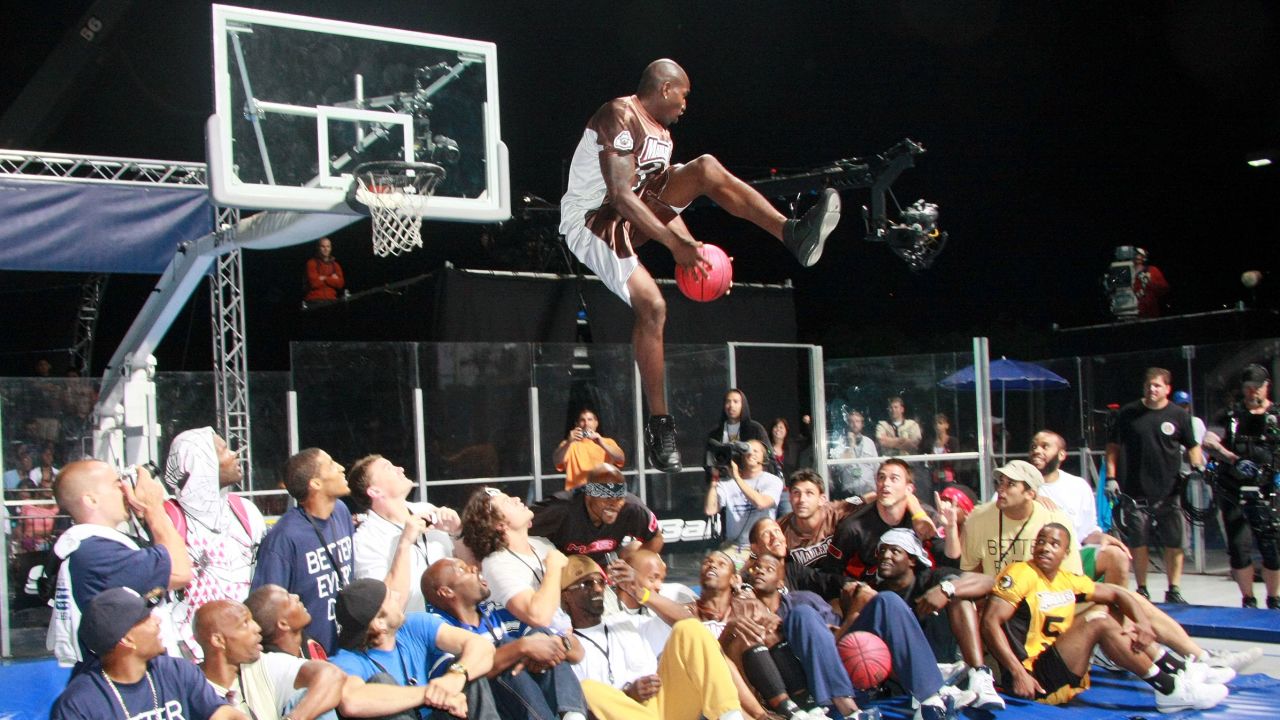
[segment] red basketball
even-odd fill
[[[692,271],[682,266],[676,266],[676,282],[682,293],[690,299],[699,302],[708,302],[718,299],[728,292],[732,285],[732,261],[719,246],[704,243],[698,252],[711,266],[705,277],[700,278]]]
[[[845,669],[852,683],[856,689],[865,691],[878,687],[889,677],[892,667],[890,651],[880,637],[865,631],[855,631],[843,637],[838,643],[838,651]]]

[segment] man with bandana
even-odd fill
[[[589,472],[586,484],[573,492],[558,492],[533,506],[534,518],[528,535],[545,538],[567,555],[582,554],[590,557],[601,565],[609,565],[608,553],[626,555],[639,548],[659,553],[665,543],[656,517],[639,498],[627,491],[625,479],[616,467],[608,464],[601,464]],[[623,546],[621,541],[628,536],[635,540],[629,545]]]

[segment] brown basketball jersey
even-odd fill
[[[634,230],[607,201],[607,190],[601,169],[601,153],[633,156],[637,165],[631,188],[650,208],[664,225],[676,216],[676,212],[659,199],[668,179],[673,145],[669,131],[646,111],[635,95],[612,100],[601,107],[589,121],[571,162],[568,189],[562,201],[561,232],[566,233],[572,226],[585,223],[592,233],[608,243],[620,258],[634,255],[634,248],[649,238],[635,236]]]

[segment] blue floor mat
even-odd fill
[[[65,686],[70,674],[70,668],[60,668],[53,658],[38,660],[8,661],[0,662],[0,704],[0,720],[46,720],[54,701]]]
[[[996,713],[967,709],[962,712],[963,717],[973,720],[1132,720],[1139,718],[1228,718],[1243,720],[1273,720],[1280,705],[1280,679],[1260,674],[1239,676],[1229,684],[1231,693],[1223,704],[1212,710],[1163,714],[1156,709],[1153,692],[1150,686],[1129,674],[1102,671],[1095,668],[1091,674],[1092,687],[1065,706],[1051,706],[1006,696],[1007,709]],[[879,708],[886,719],[907,720],[914,715],[908,698],[897,698],[868,704]]]
[[[1212,607],[1206,606],[1160,604],[1160,608],[1183,626],[1189,634],[1195,637],[1250,641],[1256,643],[1280,643],[1280,613],[1272,610]]]

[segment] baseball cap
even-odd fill
[[[101,658],[109,653],[132,628],[150,616],[150,607],[148,601],[131,588],[121,587],[106,590],[93,598],[80,622],[79,638],[90,651]]]
[[[930,567],[932,563],[921,542],[913,531],[903,528],[894,528],[885,532],[879,539],[879,544],[898,547],[917,559],[926,567]]]
[[[939,497],[950,501],[966,513],[972,512],[975,506],[975,500],[973,494],[969,489],[957,484],[952,483],[950,484],[944,484],[938,491]]]
[[[1268,371],[1261,365],[1255,363],[1247,365],[1241,372],[1240,381],[1242,385],[1252,385],[1259,386],[1269,381],[1270,377]]]
[[[364,639],[369,626],[380,611],[387,594],[387,587],[383,581],[372,578],[362,578],[351,583],[339,592],[336,604],[336,617],[339,627],[338,646],[349,649],[357,648]]]
[[[575,554],[569,556],[567,563],[561,574],[561,589],[564,590],[584,577],[593,573],[604,574],[603,570],[593,559],[585,555]]]
[[[1172,398],[1172,402],[1177,405],[1188,405],[1191,401],[1191,396],[1187,391],[1179,390],[1173,393]]]
[[[1039,470],[1029,463],[1022,460],[1014,460],[999,468],[995,472],[1006,477],[1011,480],[1023,482],[1037,492],[1043,484],[1043,477]]]

